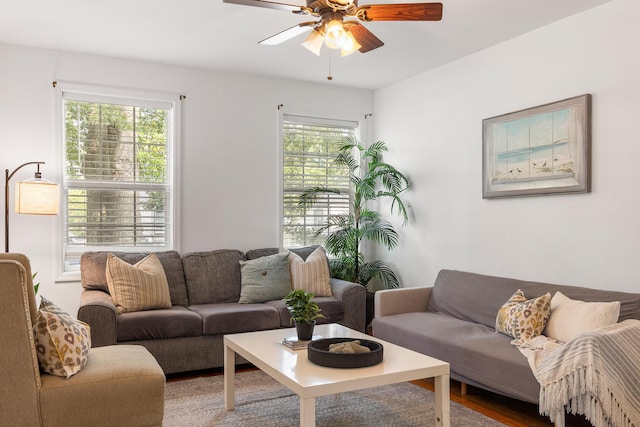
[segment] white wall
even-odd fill
[[[388,159],[410,175],[415,189],[410,195],[414,219],[401,233],[400,247],[387,256],[397,266],[404,286],[430,285],[440,268],[454,268],[488,274],[640,292],[640,197],[639,138],[636,124],[640,115],[640,62],[635,41],[640,40],[640,4],[633,0],[615,1],[394,85],[374,93],[347,88],[185,68],[0,44],[0,169],[11,169],[27,161],[45,161],[44,177],[60,182],[61,156],[55,142],[53,80],[187,94],[183,109],[182,192],[182,252],[223,248],[246,249],[277,244],[277,144],[276,105],[284,104],[287,112],[343,113],[359,117],[375,108],[375,135],[390,145]],[[591,194],[495,200],[481,199],[481,119],[585,93],[593,93],[593,182]],[[35,217],[11,213],[11,250],[28,254],[41,282],[41,293],[72,313],[76,313],[80,289],[78,283],[55,283],[57,217]],[[34,171],[27,166],[15,176],[11,183],[31,177]]]
[[[640,145],[638,125],[640,118],[640,57],[637,52],[640,35],[640,2],[633,0],[615,0],[610,3],[545,27],[378,91],[375,95],[375,137],[387,141],[391,151],[386,158],[411,177],[415,189],[409,196],[414,217],[410,225],[401,230],[401,244],[388,257],[399,269],[404,287],[431,285],[442,267],[502,276],[607,289],[640,292]],[[588,194],[483,200],[481,183],[482,143],[482,119],[578,95],[592,93],[592,192]]]
[[[42,176],[53,181],[61,182],[61,152],[56,145],[53,80],[184,94],[182,153],[182,252],[228,248],[247,249],[278,245],[278,177],[277,104],[284,104],[285,112],[346,115],[360,118],[373,110],[373,93],[369,91],[252,76],[175,67],[156,64],[0,44],[0,168],[10,170],[27,161],[46,161]],[[20,215],[10,212],[10,251],[28,254],[41,283],[41,294],[57,303],[68,312],[75,314],[78,308],[80,288],[79,283],[56,283],[56,232],[60,218]],[[35,170],[26,166],[11,180],[11,192],[16,182],[32,177]]]

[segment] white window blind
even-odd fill
[[[63,92],[64,190],[63,246],[65,271],[78,271],[80,254],[89,250],[132,251],[155,251],[173,249],[173,205],[175,193],[172,181],[174,108],[171,102],[146,101],[138,99],[123,99],[69,92]]]
[[[283,119],[283,246],[294,247],[324,243],[326,234],[316,235],[317,230],[327,224],[331,215],[348,212],[350,207],[350,183],[347,168],[333,163],[343,138],[356,135],[357,122],[332,120],[291,115],[284,114]],[[324,187],[339,190],[341,194],[320,194],[314,206],[306,209],[298,207],[298,198],[303,191],[313,187]]]

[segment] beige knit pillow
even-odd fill
[[[551,300],[551,314],[545,329],[544,334],[549,337],[561,342],[567,342],[584,332],[594,330],[612,324],[617,323],[620,312],[620,301],[610,302],[588,302],[570,299],[559,291],[557,291]]]
[[[155,254],[151,254],[134,265],[125,262],[112,254],[108,254],[106,270],[107,283],[109,291],[119,313],[166,308],[171,308],[171,303],[168,282],[162,265]]]
[[[326,254],[323,247],[320,246],[310,254],[305,261],[298,255],[291,251],[289,254],[289,265],[292,285],[293,289],[302,289],[316,296],[332,296],[332,292],[330,284],[330,274]]]

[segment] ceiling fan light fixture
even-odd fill
[[[335,19],[330,21],[326,24],[325,31],[325,43],[329,48],[334,49],[341,49],[345,43],[348,37],[341,21]]]
[[[319,31],[314,29],[310,33],[306,39],[302,44],[305,48],[318,56],[320,55],[320,51],[323,45],[324,37]]]
[[[347,30],[347,38],[344,44],[341,49],[341,56],[344,57],[349,55],[360,49],[362,47],[357,41],[351,32]]]
[[[280,32],[259,42],[261,44],[279,44],[291,39],[305,31],[312,31],[302,45],[316,55],[320,55],[322,40],[330,49],[340,49],[343,57],[359,50],[362,54],[384,46],[384,42],[378,38],[361,23],[376,21],[440,21],[442,17],[443,4],[439,2],[429,3],[400,3],[359,5],[357,0],[306,0],[306,5],[282,3],[272,0],[222,0],[226,3],[232,3],[240,5],[255,6],[289,11],[297,15],[309,15],[320,19],[310,22],[304,22]]]

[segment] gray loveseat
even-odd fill
[[[223,335],[227,334],[290,327],[289,314],[282,300],[253,304],[238,304],[241,288],[241,271],[240,262],[278,253],[276,247],[246,251],[225,249],[181,255],[174,251],[157,253],[168,280],[172,306],[168,309],[149,310],[118,314],[107,288],[105,272],[108,252],[87,252],[82,255],[81,268],[82,292],[78,318],[91,326],[92,347],[117,344],[138,344],[146,347],[156,359],[166,374],[219,367],[223,366]],[[332,297],[315,297],[325,317],[317,323],[339,323],[356,330],[365,331],[365,289],[357,284],[331,278]],[[148,253],[114,253],[121,259],[133,264],[144,258]],[[292,249],[304,260],[316,247]]]
[[[511,337],[495,332],[495,321],[498,310],[518,289],[522,289],[528,299],[559,291],[571,299],[593,302],[621,301],[619,321],[627,319],[640,319],[640,294],[600,290],[574,286],[567,286],[488,276],[459,271],[441,270],[433,287],[407,288],[379,291],[375,294],[375,317],[372,324],[373,336],[451,363],[451,377],[461,382],[531,403],[538,403],[540,387],[533,374],[526,359],[511,342]]]

